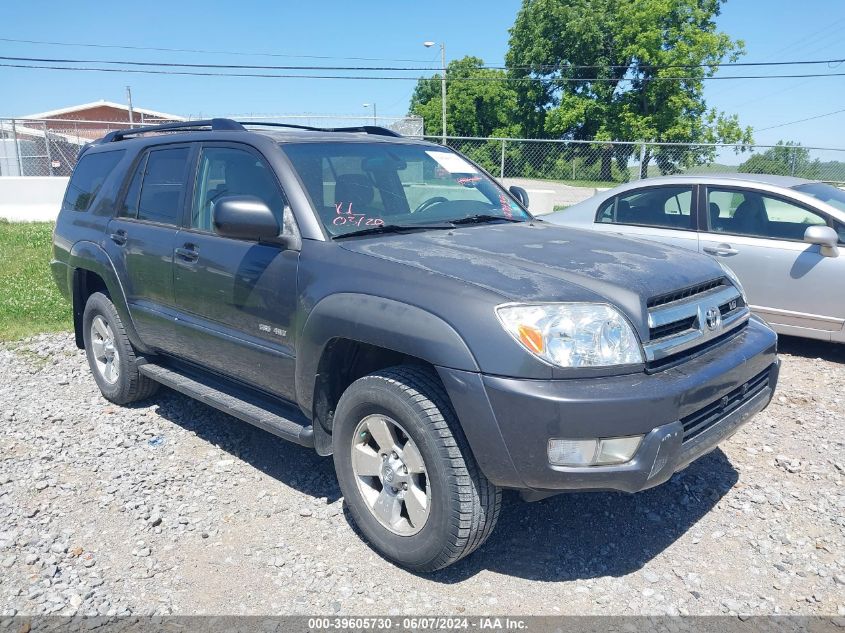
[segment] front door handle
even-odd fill
[[[724,243],[716,246],[705,246],[703,249],[704,252],[711,255],[720,256],[729,256],[738,254],[740,252],[729,244]]]
[[[127,240],[127,234],[125,230],[120,229],[110,234],[110,239],[117,244],[122,246],[126,244]]]
[[[175,248],[175,254],[180,258],[185,261],[190,262],[194,262],[198,260],[199,254],[197,248],[192,244],[185,244],[184,247],[179,247]]]

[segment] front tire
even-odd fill
[[[93,293],[87,300],[83,316],[83,336],[86,354],[91,371],[103,396],[110,401],[122,405],[148,398],[157,391],[159,384],[138,372],[139,363],[134,350],[115,307],[106,295],[101,293]]]
[[[448,566],[477,549],[490,535],[497,521],[501,504],[501,491],[487,480],[476,464],[445,391],[434,373],[426,368],[403,366],[380,371],[356,380],[340,398],[334,418],[333,431],[334,463],[340,486],[354,521],[371,545],[384,556],[413,571],[428,572]]]

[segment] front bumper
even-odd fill
[[[571,490],[616,490],[634,493],[660,484],[691,462],[711,450],[769,404],[775,389],[779,371],[775,333],[755,318],[739,334],[715,348],[670,369],[652,374],[641,373],[609,377],[543,381],[506,378],[440,368],[440,373],[482,472],[496,485],[529,491],[536,497]],[[625,436],[646,435],[632,460],[619,466],[561,467],[549,464],[546,450],[550,438],[570,439]]]

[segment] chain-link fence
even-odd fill
[[[540,180],[585,187],[610,187],[622,182],[666,174],[701,174],[735,172],[782,174],[845,185],[845,149],[806,147],[796,145],[758,146],[747,145],[679,144],[448,137],[447,144],[472,158],[497,177]],[[0,176],[69,176],[81,147],[113,130],[130,127],[128,121],[99,121],[48,119],[0,119]],[[423,137],[422,119],[415,117],[383,117],[336,115],[241,115],[229,116],[241,120],[286,123],[317,127],[336,127],[376,125],[387,127],[407,136]],[[424,137],[439,143],[441,137]],[[169,122],[164,120],[148,121],[147,124]]]
[[[0,176],[69,176],[75,165],[80,148],[112,131],[134,127],[127,121],[100,121],[65,119],[0,119]],[[172,121],[162,119],[148,120],[142,122],[138,121],[134,125],[167,123]]]
[[[845,185],[845,149],[806,147],[795,145],[761,146],[757,145],[686,144],[580,141],[447,137],[447,145],[465,154],[480,164],[492,174],[501,178],[523,178],[559,182],[576,186],[607,187],[637,179],[673,174],[763,173],[793,176]],[[441,137],[424,137],[438,143]]]
[[[127,121],[100,121],[65,119],[0,119],[0,176],[69,176],[73,170],[80,148],[112,131],[136,126],[175,122],[163,119],[136,121],[133,126]],[[281,123],[317,127],[351,127],[374,125],[386,127],[406,136],[422,137],[423,131],[423,122],[421,117],[387,117],[332,115],[249,115],[227,115],[237,120],[273,123]]]

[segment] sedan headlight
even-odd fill
[[[639,341],[627,319],[616,309],[610,305],[589,303],[561,303],[557,304],[515,304],[499,306],[496,310],[499,320],[510,335],[528,351],[548,363],[564,368],[609,366],[643,363],[643,358]]]
[[[741,282],[733,270],[723,263],[721,262],[717,262],[721,267],[728,278],[741,294],[743,302],[747,303],[747,297]]]

